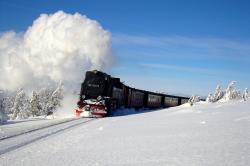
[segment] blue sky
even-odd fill
[[[165,92],[191,95],[192,94],[205,95],[209,92],[212,92],[217,84],[221,84],[225,87],[231,79],[238,81],[239,88],[250,87],[250,9],[249,11],[250,1],[234,0],[210,0],[206,1],[194,0],[183,1],[177,0],[131,1],[113,0],[100,1],[90,0],[74,0],[70,1],[64,0],[53,0],[27,1],[0,0],[0,32],[12,30],[19,32],[24,32],[41,13],[53,13],[60,10],[70,13],[78,12],[98,21],[104,28],[112,33],[114,50],[117,57],[117,63],[111,72],[115,76],[122,78],[127,84],[138,88]]]

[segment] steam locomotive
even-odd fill
[[[77,104],[79,108],[75,109],[76,116],[81,117],[103,117],[111,115],[117,109],[122,107],[127,108],[133,108],[137,109],[144,108],[148,108],[152,109],[170,107],[177,106],[182,104],[188,102],[189,98],[185,97],[170,95],[142,90],[133,88],[126,85],[121,82],[119,78],[115,78],[101,71],[94,70],[92,71],[87,71],[84,82],[81,85],[80,97]]]

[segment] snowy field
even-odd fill
[[[3,125],[0,126],[0,140],[19,135],[23,133],[27,133],[28,132],[37,130],[48,127],[49,126],[53,126],[57,124],[64,123],[71,120],[76,119],[72,117],[73,118],[67,117],[69,118],[58,118],[54,119],[50,116],[45,118],[43,117],[36,117],[23,120],[10,120]]]
[[[67,123],[64,124],[65,129],[59,132],[56,132],[26,144],[26,145],[9,151],[0,155],[0,166],[15,166],[19,165],[28,166],[44,166],[48,165],[63,166],[67,166],[71,165],[76,166],[94,166],[98,165],[103,166],[123,166],[127,165],[144,166],[166,165],[183,166],[246,166],[250,164],[250,100],[245,102],[241,101],[233,101],[222,103],[196,103],[192,108],[188,104],[177,107],[142,113],[122,115],[89,121],[88,123],[83,123],[84,119],[78,119],[79,124],[72,127],[66,127]],[[30,137],[30,135],[22,135],[23,139]],[[54,130],[54,126],[46,131]],[[7,145],[12,143],[5,140]],[[0,143],[0,149],[4,146]],[[67,124],[72,126],[72,123]],[[7,126],[3,125],[1,128]]]

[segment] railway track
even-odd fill
[[[11,138],[25,134],[36,131],[42,129],[58,125],[72,121],[79,119],[80,118],[71,118],[64,120],[60,121],[56,121],[53,123],[49,123],[40,125],[40,126],[24,130],[25,131],[16,132],[13,134],[8,135],[4,135],[0,136],[0,141]]]
[[[70,119],[70,120],[48,126],[43,127],[28,131],[14,135],[6,137],[0,139],[0,155],[4,154],[8,152],[12,151],[27,145],[39,140],[46,138],[53,135],[69,129],[83,124],[88,123],[95,120],[95,118],[79,118],[75,119]]]

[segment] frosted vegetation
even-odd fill
[[[0,101],[1,109],[0,113],[1,115],[1,123],[5,122],[8,119],[26,119],[30,117],[43,116],[45,116],[49,114],[53,114],[60,106],[61,108],[61,104],[63,97],[63,87],[61,83],[59,83],[59,85],[55,88],[43,88],[38,91],[33,91],[30,96],[26,94],[25,90],[21,89],[15,92],[9,93],[5,92],[7,93],[2,92],[2,97]]]
[[[210,103],[219,102],[224,102],[232,100],[238,100],[243,99],[245,102],[250,96],[248,89],[249,88],[245,88],[245,89],[242,94],[241,91],[237,89],[236,84],[238,82],[232,80],[224,91],[220,85],[217,85],[216,89],[215,90],[214,94],[210,93],[208,95],[206,99],[207,102],[212,102]],[[201,100],[200,96],[194,95],[192,95],[189,100],[188,102],[192,107],[193,105],[193,104],[198,102]]]
[[[191,106],[195,103],[200,101],[200,99],[201,101],[200,96],[192,95],[188,101],[188,102]]]
[[[245,102],[249,97],[249,93],[247,87],[241,94],[241,91],[237,89],[236,84],[238,82],[234,81],[231,81],[225,90],[222,89],[220,85],[217,86],[215,90],[214,94],[209,94],[206,100],[208,102],[223,102],[232,100],[243,99]]]

